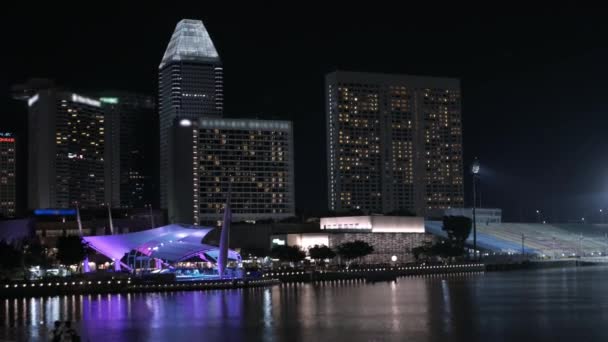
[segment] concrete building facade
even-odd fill
[[[0,215],[7,218],[15,217],[16,213],[16,149],[17,147],[16,138],[13,133],[7,132],[0,132]]]
[[[275,220],[287,218],[295,215],[293,129],[290,121],[279,121],[243,119],[222,119],[202,118],[197,120],[184,119],[176,120],[171,135],[173,150],[171,151],[168,192],[170,201],[169,212],[169,221],[190,224],[213,224],[222,219],[223,210],[229,195],[233,222],[271,219]]]
[[[337,71],[326,75],[326,108],[328,152],[328,187],[329,209],[337,212],[359,209],[369,213],[384,213],[401,210],[412,211],[420,215],[436,210],[463,206],[463,175],[460,82],[456,79]]]
[[[102,206],[105,201],[104,161],[105,135],[104,111],[98,99],[58,88],[52,87],[39,90],[27,100],[28,108],[28,209],[45,208],[66,208],[78,205],[84,208],[92,208]]]

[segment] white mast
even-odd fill
[[[110,231],[111,235],[115,234],[114,233],[113,221],[112,219],[111,208],[110,204],[107,205],[109,221]]]

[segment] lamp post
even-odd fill
[[[473,176],[473,206],[472,210],[473,222],[473,247],[475,256],[477,256],[477,246],[476,241],[477,243],[476,230],[476,184],[478,175],[480,170],[480,166],[479,162],[476,157],[473,163],[471,169]]]
[[[604,217],[603,209],[599,209],[600,215],[600,223],[604,223],[604,219],[603,215]]]
[[[537,222],[540,223],[541,223],[541,214],[540,210],[537,209],[536,212],[537,218]]]

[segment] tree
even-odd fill
[[[330,259],[335,258],[336,254],[332,249],[327,246],[323,245],[315,245],[309,249],[309,254],[312,259],[315,260],[321,261],[326,259]]]
[[[301,250],[299,246],[293,246],[279,245],[273,247],[270,254],[272,258],[278,259],[282,261],[294,262],[298,262],[303,260],[306,256],[305,252]]]
[[[447,241],[441,241],[436,243],[428,250],[426,255],[433,255],[440,256],[444,258],[462,256],[465,252],[465,243],[471,232],[472,228],[472,221],[470,218],[462,216],[444,216],[442,230],[446,231],[448,236]]]
[[[471,232],[472,228],[472,221],[470,218],[463,216],[445,216],[443,219],[443,225],[442,229],[447,232],[449,240],[455,245],[464,247],[465,241],[469,236]]]
[[[442,240],[434,243],[426,242],[422,245],[417,247],[412,248],[412,253],[416,260],[427,259],[431,257],[435,257],[448,258],[461,256],[464,252],[462,246],[455,245],[448,240]]]
[[[18,249],[17,249],[15,245],[2,240],[0,243],[0,269],[13,269],[22,266],[23,253]]]
[[[69,236],[62,236],[58,238],[56,246],[57,250],[57,258],[59,262],[65,265],[69,265],[78,264],[83,261],[87,254],[87,245],[80,236],[75,236],[71,235]]]
[[[347,242],[343,243],[337,246],[337,254],[348,261],[350,261],[354,259],[363,257],[373,253],[374,249],[371,245],[366,242],[359,240],[355,240],[357,241]]]
[[[46,248],[37,237],[32,239],[28,239],[23,242],[24,260],[24,264],[27,266],[37,265],[42,266],[48,266],[47,246]]]

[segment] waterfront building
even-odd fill
[[[9,218],[15,217],[16,213],[16,144],[16,138],[12,132],[0,132],[0,214],[2,217]]]
[[[161,61],[159,68],[159,95],[160,137],[160,193],[161,207],[165,209],[170,207],[168,192],[169,172],[169,160],[172,149],[169,132],[176,118],[196,120],[202,117],[221,117],[223,110],[223,69],[220,57],[202,21],[198,20],[183,19],[177,25]]]
[[[225,119],[201,118],[197,120],[183,119],[176,120],[170,137],[172,146],[169,179],[169,221],[196,225],[206,223],[216,224],[221,220],[224,206],[229,197],[233,221],[279,220],[295,215],[294,178],[293,162],[294,158],[293,136],[292,123],[287,121],[241,119]]]
[[[368,213],[386,213],[405,210],[424,215],[447,208],[463,206],[463,173],[460,81],[456,79],[369,73],[336,71],[327,75],[325,89],[326,96],[328,179],[329,209],[335,211],[361,210]]]
[[[283,245],[298,246],[305,251],[316,245],[324,245],[334,249],[344,242],[363,241],[373,246],[374,252],[363,258],[362,263],[390,263],[395,259],[401,262],[414,262],[413,248],[418,247],[436,240],[434,236],[426,233],[424,217],[383,216],[375,215],[373,216],[349,216],[321,218],[316,230],[306,229],[281,233],[279,229],[274,230],[270,240],[271,245]]]
[[[104,112],[100,101],[96,98],[56,87],[49,83],[44,86],[34,88],[22,87],[22,94],[32,94],[26,101],[28,108],[28,160],[27,165],[28,173],[28,209],[73,207],[77,202],[82,208],[99,207],[105,202],[104,162],[105,134]]]
[[[105,112],[105,139],[107,148],[105,150],[105,202],[116,208],[143,208],[148,205],[159,206],[158,199],[157,171],[158,167],[158,131],[155,101],[153,97],[140,94],[125,92],[107,91],[99,99]]]

